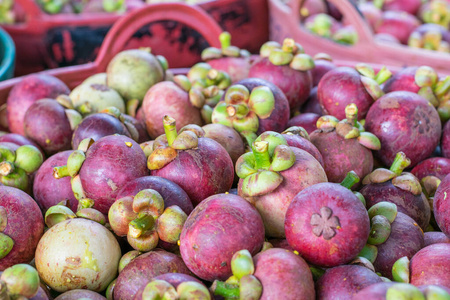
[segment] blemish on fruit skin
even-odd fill
[[[51,142],[51,140],[50,139],[46,139],[45,142],[46,144],[50,144]]]
[[[296,250],[294,250],[293,253],[297,255],[299,255],[299,252]]]
[[[130,142],[125,142],[126,146],[127,146],[131,148],[132,147],[132,143]]]

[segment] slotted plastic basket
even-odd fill
[[[220,43],[218,37],[223,30],[212,17],[199,7],[191,6],[181,3],[152,4],[134,11],[117,21],[107,34],[95,60],[85,64],[75,66],[63,67],[39,72],[54,76],[60,79],[72,89],[79,84],[85,79],[91,75],[105,71],[110,60],[118,53],[123,50],[135,48],[135,38],[137,33],[143,28],[159,21],[171,21],[179,23],[190,28],[198,34],[203,39],[206,46],[220,47]],[[6,111],[6,102],[9,92],[14,85],[22,80],[23,76],[0,82],[0,118],[1,126],[7,131],[7,124],[5,115]],[[173,59],[172,55],[180,49],[173,51],[168,44],[163,48],[154,46],[164,42],[165,37],[160,35],[144,41],[138,45],[153,48],[152,53],[164,55],[169,61]],[[185,73],[186,69],[177,69],[175,68],[171,70],[176,74]],[[187,52],[184,59],[190,59]]]
[[[426,65],[431,67],[443,75],[450,75],[450,54],[422,49],[411,48],[407,46],[391,43],[384,41],[375,41],[373,32],[355,6],[347,0],[327,0],[338,8],[349,25],[352,24],[358,35],[358,42],[354,45],[345,45],[339,44],[333,41],[313,34],[301,25],[300,20],[300,9],[304,0],[291,0],[287,3],[281,0],[269,0],[270,22],[270,39],[281,42],[286,38],[292,38],[302,44],[308,54],[314,55],[315,53],[325,52],[331,55],[334,59],[356,61],[379,64],[389,65],[391,70],[399,69],[408,66],[415,66]]]
[[[13,77],[15,62],[16,50],[15,45],[12,39],[8,33],[1,28],[0,29],[0,81],[2,81]]]

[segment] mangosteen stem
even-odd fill
[[[92,208],[94,206],[95,202],[93,199],[87,198],[81,198],[83,199],[79,199],[77,210],[85,209],[88,208]]]
[[[234,117],[234,116],[240,119],[241,118],[245,117],[248,114],[249,110],[248,106],[245,104],[233,104],[227,106],[227,112],[230,117]]]
[[[133,220],[129,223],[129,229],[128,233],[131,237],[135,238],[139,238],[139,237],[155,227],[155,220],[153,216],[149,214],[139,214],[137,218]]]
[[[340,185],[349,189],[351,189],[354,185],[360,181],[360,179],[358,175],[353,171],[349,171],[343,181],[340,184]]]
[[[229,32],[223,31],[219,36],[219,40],[221,44],[221,48],[224,49],[225,49],[231,46],[231,34]]]
[[[240,290],[238,286],[224,282],[216,280],[212,284],[211,289],[213,291],[214,295],[218,295],[223,297],[226,299],[239,299],[240,294]]]
[[[165,115],[163,119],[164,128],[166,136],[168,143],[169,146],[171,147],[174,141],[178,135],[177,132],[176,127],[176,123],[175,119],[167,115]]]
[[[390,168],[390,171],[394,172],[395,174],[400,175],[403,171],[403,170],[409,166],[411,162],[409,158],[407,158],[405,154],[402,152],[398,152]]]
[[[295,47],[296,47],[294,39],[290,38],[287,38],[283,40],[282,50],[286,52],[290,52],[290,53],[294,52]]]
[[[375,75],[374,79],[377,83],[381,85],[383,83],[387,81],[392,75],[391,71],[389,70],[384,66],[383,66],[381,70]]]
[[[67,165],[63,165],[65,166],[58,166],[53,168],[53,176],[55,179],[59,179],[65,177],[70,176],[69,171]]]
[[[0,175],[5,176],[9,175],[10,174],[14,171],[15,168],[13,163],[6,161],[2,161],[4,162],[0,162]]]
[[[245,131],[241,131],[240,134],[244,139],[246,143],[246,146],[250,148],[250,147],[257,138],[257,136],[255,132],[251,131],[243,130]]]
[[[252,145],[252,148],[254,155],[256,163],[256,169],[263,169],[267,170],[269,169],[271,164],[270,155],[268,149],[268,145],[270,144],[266,141],[262,141],[258,142],[254,142]]]
[[[345,109],[345,111],[347,123],[355,127],[357,126],[358,109],[356,105],[357,104],[352,103],[348,105],[347,105]]]

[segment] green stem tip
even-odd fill
[[[266,141],[261,141],[259,142],[254,142],[252,146],[252,148],[254,155],[256,163],[256,169],[263,169],[268,170],[271,164],[269,150],[268,152],[269,147],[269,143]]]
[[[168,143],[169,146],[172,146],[172,144],[176,138],[178,134],[177,133],[176,127],[176,123],[175,119],[167,115],[166,114],[163,118],[163,124],[164,128]]]
[[[349,189],[351,189],[354,185],[360,181],[360,179],[358,175],[353,171],[349,171],[343,181],[340,184],[340,185]]]
[[[404,169],[408,167],[411,163],[410,159],[406,157],[406,154],[402,152],[398,152],[396,155],[394,160],[389,170],[399,175],[403,172]]]

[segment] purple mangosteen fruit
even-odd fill
[[[304,150],[313,155],[320,164],[324,166],[323,158],[320,152],[315,145],[311,143],[309,135],[306,130],[302,127],[296,126],[291,126],[281,133],[286,140],[289,146],[298,148]]]
[[[399,152],[390,169],[378,168],[366,176],[363,180],[363,187],[360,191],[364,197],[368,208],[382,201],[386,201],[396,204],[399,211],[406,214],[415,220],[424,231],[429,223],[431,215],[430,205],[422,190],[419,180],[413,174],[402,171],[410,165],[410,161],[403,152]]]
[[[312,86],[315,87],[318,85],[322,77],[328,72],[337,67],[332,61],[332,57],[327,54],[323,53],[318,53],[320,54],[317,54],[313,57],[314,61],[314,68],[310,70],[312,78]]]
[[[443,180],[446,175],[450,173],[450,159],[442,157],[433,157],[426,159],[421,162],[414,167],[410,172],[420,180],[428,176],[433,176]]]
[[[23,120],[25,135],[36,142],[44,151],[49,156],[58,152],[71,149],[72,136],[74,128],[81,122],[82,117],[79,113],[72,109],[66,109],[59,103],[52,99],[42,99],[33,103],[28,109],[24,116]]]
[[[285,129],[288,121],[290,112],[288,102],[283,92],[274,84],[266,80],[258,78],[248,78],[237,82],[228,88],[225,92],[223,99],[217,104],[212,113],[212,123],[219,123],[233,128],[246,138],[248,144],[252,144],[248,140],[265,131],[273,131],[280,132]]]
[[[365,300],[369,299],[374,300],[386,300],[386,293],[388,289],[392,286],[396,284],[395,282],[378,282],[365,287],[352,296],[351,300]]]
[[[15,133],[6,133],[0,136],[0,143],[7,142],[16,144],[20,146],[26,145],[30,145],[34,146],[40,150],[42,154],[44,159],[46,158],[44,152],[38,144],[32,140],[28,138],[23,135]]]
[[[119,274],[114,289],[114,299],[133,300],[140,289],[144,288],[151,279],[157,276],[170,273],[181,273],[191,275],[191,273],[183,261],[180,256],[160,249],[155,249],[155,250],[145,253],[136,257],[127,265],[122,270]]]
[[[408,13],[412,15],[416,15],[423,2],[424,1],[418,0],[383,0],[379,1],[376,1],[379,8],[384,10],[385,11],[403,11]]]
[[[236,163],[236,172],[240,179],[238,185],[238,194],[256,207],[263,219],[265,228],[265,232],[267,236],[277,238],[285,238],[285,233],[284,224],[286,211],[295,195],[307,187],[322,182],[327,182],[327,177],[323,168],[319,161],[306,151],[299,148],[290,146],[282,134],[271,131],[266,131],[258,137],[252,145],[252,151],[241,156]]]
[[[131,138],[131,135],[126,126],[126,125],[113,115],[106,113],[96,113],[88,116],[83,119],[74,130],[72,138],[72,149],[77,149],[79,144],[83,139],[87,138],[91,138],[95,141],[102,137],[109,135],[118,134],[126,136]]]
[[[318,119],[317,124],[318,129],[314,131],[310,134],[310,140],[315,145],[322,155],[324,162],[324,167],[329,181],[336,183],[340,182],[344,179],[348,172],[353,171],[362,179],[373,170],[373,159],[372,150],[376,150],[380,149],[380,142],[374,134],[367,132],[357,120],[358,116],[358,108],[352,103],[345,108],[346,118],[341,121],[330,115],[323,116]]]
[[[411,258],[409,267],[410,273],[410,283],[417,286],[426,285],[441,285],[450,290],[450,275],[448,271],[450,267],[450,243],[436,243],[428,246],[420,250]]]
[[[317,299],[352,299],[352,297],[362,289],[371,285],[382,282],[382,279],[373,271],[363,266],[357,265],[341,265],[326,270],[316,283]]]
[[[341,120],[346,117],[345,109],[349,104],[354,103],[358,108],[358,118],[363,120],[371,106],[383,93],[379,85],[386,81],[391,75],[390,71],[384,68],[377,73],[369,66],[365,64],[359,64],[354,67],[338,67],[326,73],[319,82],[317,93],[318,99],[324,113],[335,117]]]
[[[398,211],[394,220],[390,225],[390,232],[387,240],[380,244],[376,245],[378,251],[377,252],[376,258],[373,264],[377,272],[390,279],[393,279],[392,269],[396,261],[400,258],[406,256],[410,258],[418,251],[423,248],[424,242],[424,236],[423,232],[416,222],[409,216]]]
[[[311,89],[310,96],[309,96],[307,101],[304,103],[300,109],[300,113],[311,113],[318,114],[319,116],[323,115],[322,108],[318,99],[317,90],[318,90],[318,86],[316,86]],[[295,116],[295,111],[294,114]]]
[[[257,210],[249,203],[244,199],[239,196],[231,194],[217,194],[207,198],[198,205],[188,217],[181,232],[180,241],[180,248],[181,256],[189,269],[200,278],[207,281],[221,280],[225,280],[232,275],[232,270],[231,259],[235,252],[244,249],[248,250],[251,255],[253,255],[260,251],[264,242],[264,228],[262,219]]]
[[[210,47],[203,50],[201,56],[203,61],[205,61],[214,69],[226,72],[230,77],[233,83],[243,79],[247,78],[251,64],[251,54],[247,51],[231,45],[231,36],[229,32],[223,32],[218,36],[221,44],[221,48]]]
[[[417,27],[410,35],[408,41],[408,46],[415,48],[422,48],[424,49],[438,51],[446,53],[450,52],[450,32],[444,27],[437,24],[429,23],[427,24],[423,24]]]
[[[305,0],[302,4],[300,11],[301,18],[305,18],[311,15],[313,15],[321,13],[326,13],[327,11],[327,6],[324,0]]]
[[[128,137],[121,135],[110,135],[101,138],[96,141],[86,139],[81,142],[78,149],[73,152],[69,157],[66,165],[55,167],[52,175],[56,178],[60,178],[68,176],[72,177],[71,181],[75,196],[78,200],[86,198],[90,199],[94,201],[94,208],[106,215],[110,207],[114,202],[119,191],[123,186],[132,180],[148,175],[148,170],[146,166],[146,157],[143,151],[135,141]]]
[[[398,72],[389,79],[383,87],[383,91],[386,93],[397,91],[407,91],[419,94],[431,103],[437,110],[442,121],[444,122],[450,118],[447,100],[450,94],[450,76],[443,79],[439,79],[439,76],[433,68],[426,66],[421,66],[419,67],[407,67]]]
[[[229,154],[234,166],[239,157],[245,153],[245,145],[238,131],[230,127],[226,126],[222,124],[217,123],[215,124],[208,124],[203,126],[202,128],[205,132],[204,137],[210,138],[221,144],[225,148]]]
[[[407,44],[410,35],[420,24],[420,22],[415,16],[403,11],[384,11],[381,18],[375,25],[375,33],[387,33],[392,35],[398,39],[402,44]]]
[[[44,220],[40,209],[34,199],[24,192],[14,187],[0,186],[0,196],[1,200],[0,207],[0,237],[1,241],[0,260],[0,271],[19,263],[29,263],[34,257],[36,248],[44,230]]]
[[[359,179],[354,172],[351,172],[342,185],[330,182],[320,183],[307,187],[296,195],[287,209],[284,227],[288,243],[293,248],[308,262],[315,265],[325,267],[332,267],[347,263],[354,259],[363,248],[369,236],[370,220],[366,209],[361,201],[349,188]]]
[[[297,111],[309,96],[310,91],[312,87],[312,79],[310,71],[314,66],[314,60],[308,55],[304,53],[303,47],[290,38],[283,40],[283,45],[273,41],[267,42],[261,46],[260,53],[261,58],[253,63],[249,71],[248,78],[254,77],[264,79],[278,86],[283,92],[288,100],[291,113]]]
[[[382,11],[372,2],[358,2],[358,6],[357,4],[358,9],[362,14],[372,29],[374,29],[376,23],[381,19],[382,15]]]
[[[235,253],[232,258],[231,262],[233,275],[225,282],[215,280],[211,288],[215,295],[226,297],[234,296],[234,298],[247,299],[258,299],[262,300],[275,299],[315,299],[315,294],[313,277],[308,265],[301,257],[288,250],[280,248],[272,248],[261,251],[253,259],[248,250],[242,250]]]
[[[7,103],[7,115],[9,130],[13,133],[24,135],[23,119],[27,110],[31,105],[34,102],[40,99],[47,98],[53,98],[53,99],[62,94],[68,95],[70,92],[69,88],[60,80],[53,76],[41,74],[36,74],[27,76],[12,88],[12,89],[8,96]]]
[[[316,113],[308,112],[304,112],[306,113],[300,113],[299,115],[295,116],[288,121],[287,127],[297,126],[302,127],[306,130],[309,135],[315,130],[317,129],[317,122],[320,117],[321,117],[321,113],[320,115]]]
[[[198,205],[201,201],[210,196],[219,193],[227,192],[232,186],[234,175],[234,166],[229,154],[219,143],[209,138],[204,137],[204,132],[201,127],[193,124],[183,127],[177,134],[176,124],[175,120],[169,116],[164,116],[164,126],[166,134],[159,137],[153,144],[153,151],[148,157],[147,167],[151,170],[151,176],[159,176],[170,180],[177,184],[186,191],[194,206]]]
[[[67,150],[55,154],[49,157],[41,166],[36,173],[33,185],[33,192],[34,198],[44,214],[51,207],[63,201],[67,201],[67,206],[75,212],[77,211],[78,201],[75,197],[71,184],[71,178],[67,177],[56,179],[53,176],[53,168],[59,166],[66,164],[69,157],[73,152],[73,150]]]
[[[449,213],[450,207],[450,198],[448,198],[448,194],[450,194],[450,174],[448,174],[441,182],[438,187],[435,193],[434,197],[433,208],[435,218],[437,224],[443,233],[444,232],[447,236],[450,236],[450,217]]]
[[[75,289],[73,290],[67,291],[61,294],[57,297],[56,296],[55,300],[66,300],[81,299],[102,300],[106,300],[106,298],[100,294],[96,292],[90,290],[84,289]]]
[[[430,231],[428,232],[424,232],[424,247],[428,246],[432,244],[441,243],[450,243],[450,237],[445,234],[445,233],[438,231]]]
[[[373,153],[378,157],[383,164],[387,165],[391,165],[395,157],[398,152],[404,152],[411,161],[411,168],[415,166],[424,159],[430,157],[439,142],[441,134],[441,123],[438,112],[426,99],[417,94],[406,91],[395,91],[384,95],[375,102],[370,108],[367,114],[365,125],[366,129],[376,135],[379,139],[381,143],[381,149]]]

